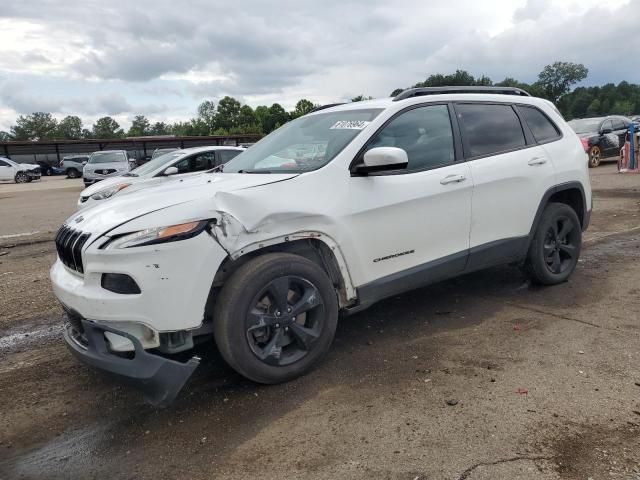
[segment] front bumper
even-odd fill
[[[26,173],[28,177],[32,180],[39,180],[41,177],[41,172],[39,171],[36,172],[32,171],[27,171]]]
[[[198,328],[202,323],[206,304],[215,273],[227,254],[211,236],[204,232],[190,239],[162,244],[122,249],[100,249],[103,240],[89,239],[82,251],[83,275],[71,270],[58,259],[51,268],[50,276],[54,293],[62,304],[79,313],[83,318],[111,324],[121,323],[124,330],[128,330],[124,324],[139,323],[157,332],[168,332]],[[115,293],[102,287],[101,278],[104,273],[126,274],[134,280],[141,290],[141,294],[125,294]]]
[[[67,345],[72,354],[82,362],[116,376],[119,380],[132,386],[142,392],[146,401],[155,406],[161,407],[166,406],[172,402],[199,364],[200,359],[194,356],[187,363],[182,363],[145,351],[141,343],[135,336],[117,329],[80,318],[74,322],[78,328],[69,323],[65,325],[64,338]],[[134,358],[126,358],[110,351],[105,335],[105,331],[126,338],[134,344]]]

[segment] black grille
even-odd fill
[[[110,174],[117,172],[116,171],[115,169],[97,169],[96,171],[95,169],[95,173],[103,175],[107,175]]]
[[[60,260],[69,268],[84,273],[81,252],[83,247],[90,235],[70,228],[66,225],[63,225],[56,234],[55,241],[56,247]]]

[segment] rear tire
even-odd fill
[[[79,178],[80,176],[80,174],[78,170],[72,168],[67,170],[67,174],[68,178],[73,178],[71,179]]]
[[[593,145],[589,150],[588,154],[589,158],[589,162],[588,163],[590,168],[594,168],[599,166],[601,162],[602,156],[602,152],[599,146]]]
[[[334,338],[338,316],[338,305],[336,292],[331,281],[323,269],[311,261],[297,255],[285,253],[270,253],[256,258],[241,266],[226,282],[217,298],[214,313],[214,336],[221,355],[232,368],[242,375],[256,382],[270,384],[285,382],[305,374],[312,369],[327,352]]]
[[[578,261],[581,249],[581,225],[576,213],[570,206],[560,203],[550,203],[545,208],[531,243],[527,258],[527,269],[533,282],[544,285],[554,285],[566,281],[573,272]]]

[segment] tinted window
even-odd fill
[[[456,109],[460,122],[465,143],[466,154],[471,157],[502,152],[526,146],[524,134],[519,120],[511,105],[465,104],[457,104]]]
[[[627,127],[622,119],[616,118],[617,119],[613,119],[613,130],[622,130],[627,128]]]
[[[455,158],[453,138],[448,108],[445,104],[429,106],[416,108],[403,113],[394,119],[373,138],[367,149],[378,147],[397,147],[406,151],[409,159],[407,170],[412,171],[421,170],[453,163]]]
[[[613,130],[613,124],[611,120],[607,120],[602,124],[601,128],[601,132],[602,131],[606,129]]]
[[[242,152],[239,150],[220,150],[219,149],[218,154],[219,159],[216,166],[220,164],[224,164]]]
[[[195,155],[186,158],[178,162],[174,165],[178,170],[179,175],[180,174],[207,170],[214,167],[214,152],[208,152],[201,154]]]
[[[519,108],[536,141],[539,142],[547,142],[557,138],[561,135],[555,126],[541,111],[534,107],[530,107],[520,106]]]

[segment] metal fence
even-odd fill
[[[186,136],[131,137],[122,139],[51,140],[43,141],[22,141],[0,142],[0,156],[4,156],[21,163],[33,163],[44,162],[50,165],[57,165],[66,156],[81,154],[87,154],[100,150],[126,150],[131,158],[139,162],[143,162],[150,157],[155,149],[172,147],[181,148],[216,145],[235,146],[253,143],[260,139],[262,135],[252,134],[242,135]]]

